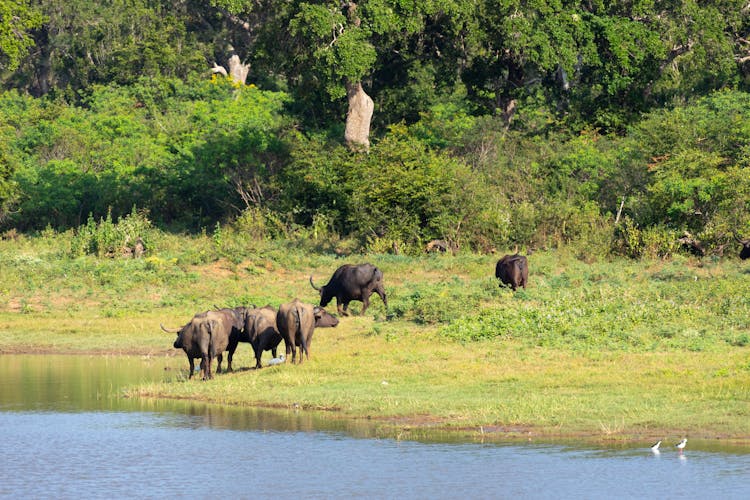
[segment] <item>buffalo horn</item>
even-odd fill
[[[163,326],[163,324],[160,324],[162,330],[168,333],[179,333],[180,331],[180,329],[168,329]]]
[[[316,290],[320,291],[320,287],[317,287],[313,282],[313,278],[311,274],[310,279],[310,283],[312,287]]]

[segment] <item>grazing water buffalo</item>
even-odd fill
[[[741,251],[740,252],[739,257],[743,260],[750,258],[750,239],[741,240],[738,236],[735,236],[735,238],[743,247]]]
[[[176,333],[177,337],[173,345],[177,349],[183,349],[189,361],[190,371],[189,378],[192,378],[194,370],[194,359],[200,359],[201,372],[203,380],[214,378],[211,369],[212,360],[216,358],[220,367],[222,354],[227,348],[232,327],[227,314],[217,311],[209,311],[194,316],[189,323],[176,330],[170,330],[161,325],[162,330],[171,333]]]
[[[325,307],[335,297],[337,301],[337,310],[339,314],[348,316],[348,305],[352,300],[362,301],[363,305],[360,315],[363,315],[369,306],[369,299],[373,292],[378,293],[387,309],[387,300],[383,282],[383,273],[376,267],[368,263],[356,265],[343,265],[336,270],[326,285],[318,287],[314,284],[312,276],[310,276],[310,282],[313,288],[320,292],[320,306]]]
[[[276,318],[276,324],[278,331],[285,342],[287,359],[291,353],[293,364],[296,360],[297,347],[299,350],[299,363],[303,362],[303,353],[309,360],[309,350],[311,345],[313,333],[316,326],[334,326],[338,325],[338,319],[326,312],[323,308],[302,302],[296,297],[292,302],[280,305]]]
[[[514,292],[520,285],[525,289],[528,277],[528,265],[527,258],[516,253],[512,255],[506,255],[499,260],[496,265],[495,276],[503,283],[499,286],[510,285]]]
[[[256,369],[262,368],[261,359],[263,351],[271,350],[274,358],[277,356],[277,346],[281,342],[282,337],[277,329],[276,323],[277,319],[277,311],[273,308],[269,306],[252,309],[248,310],[245,316],[244,323],[244,327],[243,340],[250,343],[254,351],[256,362]]]

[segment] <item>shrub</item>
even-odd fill
[[[151,234],[151,223],[145,211],[138,212],[134,206],[131,214],[120,219],[117,223],[113,223],[111,213],[107,214],[106,218],[100,218],[99,223],[95,221],[93,215],[89,215],[87,222],[76,230],[72,239],[70,253],[74,257],[90,254],[100,257],[114,257],[119,255],[126,246],[133,245],[138,238],[142,239],[146,248],[152,245]]]

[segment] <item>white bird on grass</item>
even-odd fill
[[[268,366],[271,366],[281,364],[285,362],[285,357],[282,353],[278,358],[273,358],[268,362]]]
[[[679,443],[674,446],[677,448],[678,448],[679,452],[682,453],[684,448],[685,448],[687,441],[686,437],[685,439],[684,437]]]

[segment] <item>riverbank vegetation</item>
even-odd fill
[[[413,2],[186,1],[17,1],[0,20],[0,336],[1,352],[105,352],[171,355],[174,383],[133,389],[132,395],[197,398],[226,403],[335,409],[342,415],[430,422],[447,427],[493,428],[614,435],[673,431],[748,438],[748,269],[738,258],[739,240],[750,237],[750,15],[745,1],[687,2]],[[183,382],[185,363],[158,327],[183,325],[194,313],[218,306],[278,304],[296,297],[314,303],[309,274],[324,281],[339,264],[370,261],[385,271],[389,310],[376,299],[365,317],[345,318],[338,328],[317,332],[310,364],[228,374],[206,384]],[[498,288],[492,274],[498,256],[517,249],[530,256],[530,287],[515,293]],[[425,247],[439,239],[447,254],[425,255]]]
[[[68,233],[0,242],[0,258],[3,263],[0,350],[5,353],[35,352],[116,353],[161,357],[175,377],[169,382],[132,388],[130,396],[190,398],[228,404],[331,410],[338,417],[382,420],[385,434],[406,436],[430,428],[500,436],[581,435],[605,439],[646,438],[686,434],[697,438],[750,438],[748,411],[750,379],[749,270],[737,259],[678,257],[670,259],[580,258],[577,251],[566,247],[530,255],[530,287],[515,293],[498,287],[493,275],[496,255],[467,254],[410,256],[379,254],[346,255],[310,251],[315,240],[257,242],[240,252],[245,236],[226,228],[220,236],[177,237],[152,229],[154,245],[145,259],[71,256],[69,249],[76,239]],[[170,347],[174,337],[159,330],[160,322],[171,328],[185,323],[194,313],[218,306],[268,303],[276,306],[295,297],[314,303],[318,296],[308,283],[310,273],[322,282],[342,262],[372,261],[384,271],[389,301],[388,311],[376,297],[366,315],[343,318],[338,328],[316,329],[310,361],[299,366],[285,365],[255,371],[250,346],[239,346],[234,373],[219,375],[211,382],[187,381],[185,354]]]

